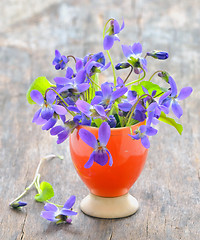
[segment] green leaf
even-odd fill
[[[44,201],[48,200],[54,196],[54,192],[53,188],[50,183],[46,182],[42,182],[40,185],[40,191],[41,189],[40,193],[36,194],[35,196],[35,200],[40,202],[44,202]]]
[[[26,95],[27,99],[30,104],[35,104],[35,102],[31,99],[30,95],[30,92],[33,90],[37,90],[44,96],[46,90],[51,87],[56,86],[52,84],[45,78],[47,77],[41,76],[43,77],[39,77],[36,79],[34,81],[29,88]]]
[[[163,112],[161,112],[161,114],[159,118],[159,120],[168,124],[176,128],[176,129],[181,136],[183,130],[183,126],[181,124],[177,123],[176,122],[174,119],[167,117],[165,113]]]
[[[131,88],[131,90],[136,91],[138,94],[140,96],[144,94],[145,94],[142,88],[143,85],[148,91],[150,95],[151,95],[154,90],[156,90],[156,95],[161,95],[159,94],[163,93],[163,91],[160,86],[151,82],[147,81],[142,81],[141,83],[137,85],[133,85]]]

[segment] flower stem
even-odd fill
[[[114,86],[116,86],[116,76],[115,69],[111,56],[109,51],[107,49],[106,51],[112,66],[113,75],[114,79]],[[107,25],[111,20],[115,20],[112,18],[110,18],[106,23],[103,30],[103,40],[105,38],[105,34]]]
[[[131,69],[125,80],[124,81],[124,85],[130,76],[133,70],[133,66],[131,65],[130,64]]]
[[[142,69],[144,73],[143,77],[140,78],[136,80],[126,84],[125,86],[129,86],[133,84],[143,80],[146,76],[146,73],[144,69],[142,67]]]
[[[152,98],[152,96],[148,94],[143,94],[145,95],[140,96],[135,104],[134,104],[129,112],[126,117],[126,121],[124,122],[127,122],[126,126],[130,126],[129,125],[130,122],[136,107],[139,102],[143,97],[148,96]]]
[[[162,72],[163,71],[159,70],[155,72],[154,72],[151,77],[150,77],[148,81],[152,81],[151,80],[154,76],[156,73]]]
[[[60,158],[60,156],[57,156],[53,154],[52,155],[48,155],[41,159],[37,167],[34,178],[30,185],[27,187],[25,189],[21,194],[10,203],[10,205],[15,202],[22,198],[32,187],[35,183],[37,186],[37,182],[36,184],[38,177],[40,177],[39,171],[42,163],[46,160],[47,160],[51,158],[56,158],[56,157]],[[37,187],[36,188],[38,191]]]

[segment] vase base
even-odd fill
[[[139,206],[138,202],[133,196],[128,193],[124,195],[117,197],[110,197],[112,198],[106,197],[100,197],[90,193],[90,194],[85,197],[81,202],[80,207],[82,211],[86,214],[90,216],[101,218],[121,218],[129,216],[133,214],[138,210]]]

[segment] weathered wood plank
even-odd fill
[[[109,239],[152,240],[161,239],[172,240],[176,239],[189,240],[200,240],[200,196],[199,192],[200,182],[200,150],[199,146],[200,138],[199,122],[200,118],[200,83],[199,79],[200,75],[199,67],[200,57],[200,40],[197,33],[200,31],[199,18],[200,1],[196,0],[190,1],[160,1],[156,0],[130,1],[85,1],[68,0],[28,1],[1,1],[0,6],[1,15],[0,28],[0,119],[1,147],[0,158],[0,239],[93,239]],[[125,44],[141,41],[145,51],[153,49],[161,49],[169,51],[171,58],[164,63],[160,61],[151,60],[152,71],[160,68],[168,70],[178,82],[180,87],[191,85],[195,90],[192,96],[182,104],[185,114],[181,120],[185,131],[181,137],[172,129],[164,124],[160,124],[160,134],[152,139],[151,148],[145,168],[140,177],[131,190],[140,203],[140,210],[134,215],[124,219],[108,220],[98,219],[86,216],[79,209],[79,203],[88,191],[75,172],[70,159],[68,143],[56,145],[56,138],[51,137],[37,126],[31,123],[35,108],[30,107],[26,101],[25,93],[33,79],[44,74],[49,80],[53,79],[55,72],[51,64],[55,49],[82,57],[85,53],[101,51],[103,23],[110,17],[122,19],[123,15],[127,27],[121,34],[121,41]],[[42,180],[48,181],[53,185],[55,192],[55,202],[64,203],[69,196],[73,194],[77,196],[77,202],[74,208],[78,209],[79,215],[73,218],[73,224],[57,226],[42,219],[39,214],[43,209],[43,204],[36,203],[32,198],[36,192],[32,190],[24,199],[29,205],[19,213],[8,208],[9,202],[21,192],[31,181],[40,158],[51,153],[64,154],[65,160],[56,159],[46,162],[41,169]],[[120,48],[114,47],[112,53],[117,62],[123,55]],[[103,77],[110,79],[107,74]]]

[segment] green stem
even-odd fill
[[[154,76],[156,73],[162,72],[162,70],[159,70],[154,73],[152,75],[149,79],[148,81],[152,81],[151,80]]]
[[[37,167],[34,178],[30,185],[27,187],[25,189],[21,194],[10,203],[10,205],[15,202],[22,198],[32,187],[35,183],[37,184],[36,182],[38,177],[40,168],[42,163],[46,160],[51,158],[60,157],[55,155],[51,154],[53,155],[49,155],[41,159]]]
[[[113,73],[114,81],[114,85],[115,87],[117,82],[116,79],[115,66],[114,65],[109,51],[107,49],[106,51],[108,56],[111,63]]]
[[[130,76],[133,70],[133,66],[131,65],[130,64],[131,70],[124,81],[124,85]]]
[[[126,117],[126,121],[124,122],[127,122],[126,126],[130,126],[129,125],[130,122],[136,107],[139,102],[143,97],[148,96],[152,98],[152,96],[148,94],[143,94],[145,95],[140,96],[135,104],[134,104],[129,112]]]
[[[110,53],[107,49],[106,51],[112,66],[113,75],[114,79],[114,86],[116,86],[116,78],[115,67],[112,60]],[[106,28],[108,23],[112,20],[115,20],[112,18],[108,20],[105,25],[103,31],[103,40],[105,38]]]
[[[129,86],[140,81],[141,81],[146,77],[146,73],[144,69],[142,68],[140,69],[142,69],[144,73],[143,77],[140,78],[136,80],[126,84],[125,86]]]

